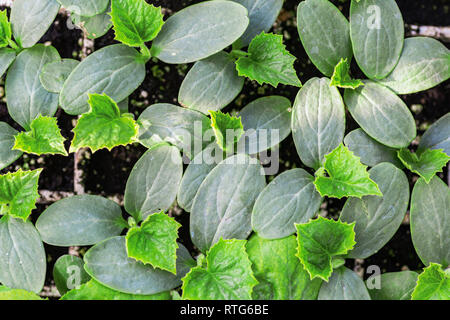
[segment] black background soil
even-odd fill
[[[87,193],[103,195],[124,194],[126,181],[133,166],[146,149],[141,146],[133,145],[125,147],[117,147],[110,152],[102,150],[93,154],[87,153],[81,164],[84,173],[83,180]],[[147,65],[147,75],[145,81],[130,97],[130,111],[137,116],[149,105],[160,102],[177,104],[178,88],[191,65],[169,65],[152,59]],[[0,173],[22,169],[44,168],[40,181],[40,189],[63,191],[73,191],[73,157],[26,155]],[[383,272],[406,269],[417,270],[423,267],[413,248],[408,225],[402,225],[391,241],[377,253],[363,262],[363,267],[373,264],[379,265]],[[420,136],[429,125],[450,111],[450,103],[448,95],[449,81],[427,91],[402,97],[406,104],[413,110]],[[296,8],[299,1],[286,0],[281,13],[272,31],[283,35],[288,50],[297,57],[295,66],[301,80],[304,84],[309,78],[322,76],[310,62],[300,42],[295,22]],[[399,6],[406,24],[431,25],[441,26],[450,25],[449,11],[450,0],[396,0]],[[80,54],[82,34],[80,30],[68,30],[65,16],[59,16],[40,42],[49,42],[56,47],[63,58],[78,58]],[[282,95],[294,101],[298,88],[280,85],[277,89],[267,85],[261,86],[247,79],[242,93],[233,103],[224,109],[225,112],[232,112],[240,109],[248,103],[259,97],[271,95]],[[296,152],[292,138],[288,137],[281,145],[281,162],[280,171],[295,167],[301,167],[311,171],[302,165]],[[166,8],[169,15],[187,6],[201,1],[160,0],[147,2]],[[177,218],[184,225],[180,231],[180,239],[194,255],[196,251],[191,242],[188,231],[189,214],[181,211]],[[57,114],[58,122],[64,136],[70,141],[75,118],[59,110]],[[46,285],[50,284],[53,263],[61,255],[67,253],[67,248],[59,248],[46,245],[49,265]],[[4,94],[4,79],[0,91],[0,121],[5,121],[21,131],[21,128],[8,116]],[[337,217],[345,201],[328,199],[323,207],[330,217]],[[95,50],[114,43],[114,34],[111,29],[106,35],[95,41]],[[331,1],[341,8],[344,14],[348,16],[349,2]],[[347,132],[358,127],[349,114],[347,116]],[[31,217],[34,221],[47,206],[39,205]],[[363,77],[356,65],[352,65],[353,76]],[[407,172],[412,186],[416,177]],[[345,265],[352,268],[355,262],[349,259]],[[446,169],[441,177],[446,177]]]

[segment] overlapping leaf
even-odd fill
[[[311,279],[320,278],[327,282],[333,271],[334,263],[333,258],[344,255],[353,248],[356,243],[355,239],[354,224],[349,224],[338,221],[330,220],[319,216],[318,219],[313,220],[305,224],[296,224],[297,231],[298,249],[297,255],[305,268],[309,274]]]
[[[248,50],[248,56],[239,58],[236,63],[236,66],[240,76],[246,76],[252,80],[256,80],[260,84],[268,83],[275,87],[280,83],[294,86],[301,87],[301,83],[294,68],[295,57],[287,51],[283,43],[283,39],[282,35],[268,34],[264,32],[254,38],[250,44]]]
[[[156,268],[169,271],[176,274],[176,253],[178,246],[176,241],[178,237],[178,229],[182,226],[163,212],[150,214],[140,227],[134,227],[127,232],[126,239],[127,250],[128,256],[144,263],[149,264]]]
[[[250,261],[245,248],[246,240],[226,240],[220,239],[208,252],[204,262],[206,265],[201,264],[193,268],[182,280],[183,299],[194,300],[251,300],[253,287],[258,283],[253,274]]]
[[[15,138],[14,150],[19,150],[24,152],[38,155],[47,154],[53,154],[68,155],[64,145],[65,138],[61,135],[60,130],[57,124],[57,119],[53,117],[46,117],[41,115],[31,122],[29,131],[19,133]]]
[[[356,197],[360,198],[365,195],[374,195],[383,196],[375,182],[371,180],[369,174],[366,170],[367,167],[360,162],[359,158],[354,155],[349,149],[341,144],[334,150],[325,157],[324,166],[317,171],[314,183],[317,189],[322,196],[326,196],[338,198],[347,197]],[[329,174],[326,177],[325,173]]]

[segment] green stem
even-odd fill
[[[243,57],[247,57],[248,55],[249,54],[245,51],[241,50],[233,50],[230,52],[230,56],[234,59],[237,59]]]
[[[141,53],[146,63],[151,58],[151,54],[149,48],[144,44],[143,43],[140,47],[141,51]]]
[[[10,47],[17,51],[20,51],[21,49],[19,45],[11,39],[8,39],[8,43]]]

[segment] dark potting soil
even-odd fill
[[[128,177],[133,166],[147,149],[139,145],[114,148],[111,152],[100,150],[93,154],[87,151],[80,165],[84,173],[83,182],[87,193],[105,195],[123,194]],[[129,111],[137,117],[148,106],[155,103],[170,103],[177,104],[178,90],[191,65],[169,65],[153,59],[147,63],[147,74],[143,83],[130,97]],[[73,191],[73,157],[25,155],[9,167],[1,171],[2,174],[20,168],[27,169],[44,168],[40,181],[40,189],[59,191]],[[413,247],[408,225],[402,225],[395,235],[384,248],[370,258],[364,260],[362,266],[366,267],[374,264],[380,266],[382,272],[399,271],[406,267],[412,270],[417,270],[423,267]],[[450,101],[447,93],[450,85],[448,81],[428,91],[401,97],[413,112],[415,117],[419,136],[434,122],[450,110]],[[309,78],[322,76],[309,60],[300,42],[295,22],[296,10],[299,0],[286,0],[281,13],[272,31],[283,35],[286,47],[297,59],[295,66],[301,80],[304,84]],[[449,24],[449,0],[396,0],[399,6],[406,24],[431,25],[443,26]],[[59,15],[41,42],[49,42],[56,47],[63,58],[79,58],[82,41],[82,34],[80,30],[70,28],[66,16]],[[267,85],[261,86],[247,79],[242,92],[234,102],[222,111],[227,112],[236,112],[250,102],[262,96],[277,95],[285,96],[293,102],[298,92],[298,88],[280,85],[277,89]],[[291,135],[280,144],[280,172],[296,167],[300,167],[314,173],[300,162]],[[181,241],[194,255],[198,253],[191,242],[189,234],[189,214],[175,207],[171,212],[182,225],[179,232]],[[201,0],[159,0],[147,2],[164,7],[167,16]],[[45,245],[48,260],[47,285],[51,284],[53,264],[58,257],[68,253],[68,249]],[[57,114],[58,120],[63,136],[70,140],[74,137],[71,131],[76,117],[70,116],[59,110]],[[327,199],[322,208],[330,217],[337,218],[346,200]],[[22,130],[8,115],[5,102],[3,81],[0,88],[0,121],[5,121],[17,129]],[[94,45],[95,50],[114,43],[114,33],[111,29],[105,36],[95,40]],[[348,16],[349,2],[333,1]],[[358,127],[350,115],[347,115],[347,132]],[[47,205],[38,205],[32,216],[34,222]],[[352,68],[353,76],[364,78],[354,62]],[[412,186],[415,176],[407,171],[408,177]],[[347,267],[354,267],[354,260],[347,260]],[[440,175],[441,179],[447,176],[447,169]]]

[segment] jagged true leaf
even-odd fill
[[[350,66],[347,59],[341,59],[339,63],[335,66],[334,72],[331,78],[330,86],[338,86],[336,87],[355,89],[360,86],[362,86],[365,84],[361,80],[357,79],[352,79],[349,73],[350,69]]]
[[[450,206],[450,193],[449,186],[441,180],[438,176],[434,176],[428,184],[422,177],[415,183],[411,198],[410,217],[410,224],[412,241],[415,249],[422,262],[427,265],[431,262],[439,263],[445,266],[450,265],[450,219],[447,219]]]
[[[27,300],[42,300],[38,295],[32,292],[26,290],[20,289],[12,289],[5,286],[0,286],[0,300],[9,300],[7,301],[16,300],[24,301]]]
[[[9,23],[6,10],[2,10],[1,12],[0,10],[0,48],[2,48],[8,46],[11,41],[12,34],[11,27],[10,23]]]
[[[44,242],[55,246],[85,246],[95,244],[105,239],[121,234],[123,228],[123,222],[121,207],[113,201],[96,195],[83,194],[65,198],[50,205],[39,217],[36,223],[36,227],[39,231],[41,237]]]
[[[401,13],[395,0],[365,0],[359,2],[351,1],[350,14],[350,33],[355,60],[365,75],[371,79],[383,79],[394,69],[400,57],[402,51],[404,40],[404,24]]]
[[[259,283],[255,286],[252,297],[256,300],[314,300],[317,298],[322,281],[319,279],[310,280],[309,275],[296,256],[296,248],[297,246],[295,236],[290,236],[282,239],[272,240],[266,240],[254,234],[247,244],[247,250],[252,266],[255,277]]]
[[[318,300],[371,300],[370,296],[363,280],[353,271],[345,267],[341,267],[335,270],[327,283],[323,283],[320,289],[319,293]]]
[[[92,279],[88,282],[82,285],[78,288],[71,290],[61,297],[61,300],[171,300],[171,296],[169,291],[164,292],[150,295],[145,295],[131,294],[125,293],[111,289]]]
[[[82,147],[88,147],[94,152],[105,147],[109,150],[117,146],[130,144],[136,141],[138,133],[138,126],[131,114],[120,114],[120,110],[116,102],[105,94],[101,95],[97,94],[89,94],[89,103],[91,107],[91,112],[81,115],[73,131],[75,135],[70,148],[70,152],[74,152]]]
[[[344,255],[353,248],[356,243],[355,240],[354,223],[349,224],[339,221],[330,220],[320,217],[305,224],[296,224],[298,245],[298,250],[297,255],[305,268],[309,274],[311,279],[318,278],[328,281],[333,271],[333,258]]]
[[[20,218],[26,221],[32,210],[37,207],[35,205],[37,199],[39,198],[38,187],[38,181],[42,169],[39,169],[31,171],[22,171],[20,168],[17,172],[0,175],[0,212],[3,214],[8,214],[14,217]]]
[[[145,0],[111,0],[111,14],[115,35],[115,39],[127,45],[136,47],[144,45],[144,43],[154,39],[160,31],[164,23],[161,8],[146,3]]]
[[[411,300],[411,295],[417,283],[418,273],[411,271],[403,271],[399,272],[390,272],[381,274],[379,279],[380,283],[380,287],[376,287],[368,290],[372,300]]]
[[[34,46],[42,37],[55,19],[60,8],[60,4],[54,0],[34,0],[31,4],[29,0],[14,0],[12,6],[10,19],[14,38],[19,45],[24,48],[28,48]]]
[[[58,259],[55,263],[53,270],[53,278],[56,286],[60,294],[63,295],[72,289],[77,288],[81,285],[87,282],[91,279],[90,277],[84,269],[84,262],[80,257],[66,254],[58,258]]]
[[[211,118],[211,126],[214,132],[216,139],[216,141],[220,148],[225,151],[233,150],[235,144],[241,137],[244,132],[241,117],[235,117],[228,114],[225,114],[220,111],[209,111]]]
[[[72,59],[62,59],[61,61],[57,61],[51,62],[45,65],[42,69],[39,77],[42,85],[47,91],[55,93],[60,93],[66,80],[75,67],[79,64],[79,61]]]
[[[236,41],[245,31],[249,23],[246,8],[239,4],[231,1],[216,0],[214,1],[206,1],[193,5],[187,7],[179,11],[166,20],[158,36],[154,39],[151,51],[151,55],[167,63],[177,64],[194,62],[208,57],[224,49]]]
[[[398,94],[409,94],[429,89],[447,80],[450,76],[450,52],[445,45],[437,40],[430,37],[412,37],[405,40],[403,49],[398,63],[394,69],[387,77],[379,82],[388,87]]]
[[[305,50],[312,62],[325,76],[330,77],[333,73],[334,68],[341,58],[347,58],[349,62],[353,55],[351,43],[350,39],[349,22],[337,7],[327,0],[308,0],[299,2],[297,13],[297,25],[300,38]]]
[[[324,166],[317,171],[314,183],[317,189],[322,196],[326,196],[338,198],[347,197],[356,197],[360,198],[365,195],[374,195],[383,196],[375,182],[371,180],[369,174],[366,170],[367,167],[360,162],[359,158],[354,155],[349,149],[341,144],[334,150],[325,157]],[[325,177],[325,171],[329,175]]]
[[[15,138],[14,150],[19,150],[27,153],[39,155],[46,154],[60,154],[66,156],[68,155],[64,145],[64,139],[57,124],[57,119],[53,117],[46,117],[39,114],[39,117],[33,120],[30,125],[30,130],[25,132],[20,132]]]
[[[15,140],[15,136],[19,133],[17,131],[5,122],[0,122],[0,170],[1,170],[8,166],[16,160],[22,155],[22,152],[17,150],[12,150]]]
[[[221,239],[207,252],[206,259],[206,265],[203,264],[193,268],[182,280],[183,299],[194,300],[251,300],[253,287],[258,283],[253,274],[250,261],[245,248],[246,244],[246,240],[225,240]]]
[[[418,277],[417,284],[412,294],[412,300],[450,300],[450,276],[448,271],[443,272],[441,264],[431,263]]]
[[[16,219],[9,215],[0,218],[0,283],[11,288],[23,289],[37,293],[41,291],[46,277],[46,257],[43,245],[38,232],[30,221],[25,222],[20,219]]]
[[[294,86],[301,87],[301,83],[294,68],[295,57],[287,51],[283,42],[283,36],[270,33],[268,34],[264,32],[254,38],[250,44],[248,50],[248,56],[239,58],[236,63],[236,67],[240,76],[245,76],[252,80],[256,80],[260,84],[268,83],[275,87],[280,83]]]
[[[419,154],[412,152],[405,148],[398,151],[398,157],[402,162],[406,168],[424,178],[427,183],[429,183],[435,174],[442,171],[442,169],[447,163],[450,159],[450,156],[443,152],[443,149],[434,150],[428,149],[425,150]]]
[[[182,226],[163,212],[159,212],[148,216],[146,220],[142,222],[141,227],[134,227],[129,230],[126,236],[126,243],[128,256],[144,263],[152,265],[155,268],[159,268],[176,274],[176,253],[178,246],[176,241],[178,237],[178,229]]]

